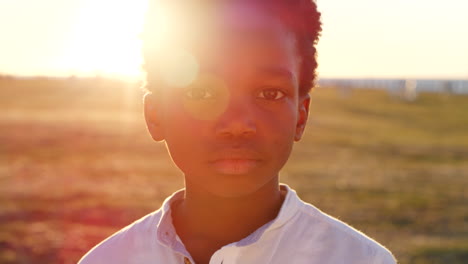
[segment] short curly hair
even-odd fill
[[[299,92],[301,95],[306,94],[315,86],[316,77],[317,61],[317,52],[316,48],[322,29],[322,25],[320,20],[321,14],[318,10],[315,0],[206,0],[204,1],[194,1],[190,3],[193,5],[187,8],[202,8],[215,2],[228,1],[246,1],[257,4],[280,19],[285,26],[295,34],[297,41],[297,48],[301,59],[299,83]],[[161,5],[170,2],[180,1],[181,5],[185,5],[186,10],[188,1],[174,0],[149,0],[148,10],[145,19],[145,27],[142,35],[143,45],[143,56],[144,60],[143,69],[147,74],[144,88],[150,92],[155,92],[155,87],[154,83],[157,78],[153,69],[157,68],[155,60],[153,57],[158,45],[153,42],[155,36],[152,36],[154,28],[159,21],[157,17],[159,13]],[[190,19],[182,21],[186,23],[191,23]]]

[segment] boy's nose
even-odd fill
[[[253,110],[251,106],[246,98],[235,98],[237,99],[231,97],[230,101],[227,107],[224,112],[218,119],[216,126],[216,132],[217,136],[226,138],[245,137],[249,137],[255,135],[257,131],[256,123]]]

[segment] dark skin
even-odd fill
[[[310,99],[308,95],[300,95],[298,85],[300,60],[297,55],[294,35],[275,18],[255,9],[245,11],[228,13],[218,26],[225,32],[233,32],[230,41],[237,45],[225,45],[217,49],[191,49],[200,64],[200,77],[208,74],[217,76],[223,82],[202,82],[201,86],[163,89],[160,95],[149,94],[145,96],[145,115],[149,131],[156,141],[165,140],[173,161],[184,172],[186,189],[184,199],[172,205],[173,223],[178,235],[197,264],[207,264],[215,252],[226,245],[241,240],[277,216],[286,194],[279,189],[279,172],[289,157],[294,141],[300,140],[307,122]],[[243,2],[233,8],[244,8],[248,3]]]

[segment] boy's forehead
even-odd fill
[[[273,46],[278,43],[278,39],[285,39],[289,33],[277,18],[257,5],[252,4],[247,1],[226,1],[226,3],[217,7],[216,13],[212,18],[206,37],[207,41],[212,41],[220,45],[224,48],[228,48],[234,46],[238,48],[247,45],[251,47],[257,46]],[[205,42],[206,46],[210,46],[214,43],[209,44]]]
[[[271,11],[265,3],[261,4],[257,1],[247,1],[243,0],[233,1],[207,1],[203,3],[199,1],[189,0],[183,2],[188,4],[181,5],[180,1],[175,1],[167,8],[162,9],[159,15],[169,19],[166,31],[169,31],[175,41],[180,43],[181,38],[187,41],[196,41],[202,39],[227,38],[244,34],[258,33],[261,36],[282,27],[280,20]],[[162,22],[158,18],[156,21]]]
[[[253,4],[252,2],[242,1],[229,1],[226,3],[221,5],[218,10],[218,15],[216,18],[215,23],[219,26],[226,28],[225,29],[245,30],[258,29],[256,30],[267,29],[273,27],[275,28],[280,26],[279,20],[267,12],[258,5]]]
[[[288,30],[274,14],[267,10],[264,5],[254,4],[258,1],[244,1],[212,1],[217,3],[207,6],[191,6],[176,7],[168,12],[169,16],[173,15],[175,25],[172,29],[174,40],[167,39],[169,50],[161,50],[164,58],[176,54],[178,50],[183,50],[194,56],[198,69],[204,71],[226,72],[237,73],[242,70],[248,71],[252,67],[277,66],[282,63],[284,67],[294,64],[291,70],[296,71],[295,59],[291,60],[284,57],[292,55],[296,58],[294,33]],[[166,71],[168,64],[164,63],[160,66]],[[179,61],[176,68],[181,69]],[[158,61],[163,63],[164,59]]]

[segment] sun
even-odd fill
[[[70,74],[83,75],[94,75],[99,74],[115,76],[133,77],[137,77],[141,75],[141,65],[142,61],[141,50],[141,41],[139,37],[143,27],[145,13],[147,6],[147,0],[130,0],[123,1],[107,0],[81,0],[75,25],[71,32],[69,39],[69,44],[65,55],[63,59],[66,66],[70,70]]]

